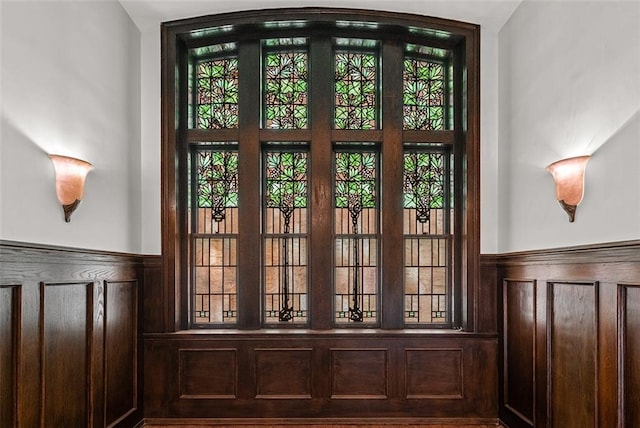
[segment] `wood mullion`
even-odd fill
[[[311,161],[311,179],[310,212],[313,216],[310,222],[310,258],[309,262],[310,294],[310,321],[312,329],[330,329],[333,323],[333,246],[333,205],[332,176],[332,148],[331,133],[333,112],[332,107],[332,79],[326,77],[332,76],[332,60],[331,38],[323,36],[319,36],[311,40],[310,77],[311,87],[310,100],[310,111],[312,131],[312,140],[310,145]]]
[[[238,329],[259,329],[261,322],[261,250],[260,233],[261,205],[260,194],[261,172],[259,131],[260,123],[260,103],[255,101],[261,98],[260,83],[260,46],[257,40],[240,43],[238,56],[239,90],[239,139],[238,143],[239,161],[239,209],[238,214],[240,227],[238,233],[237,273],[238,277],[237,303],[238,307]]]
[[[382,310],[381,327],[389,329],[401,329],[404,323],[403,308],[404,297],[403,262],[404,255],[402,186],[403,182],[403,143],[402,139],[403,83],[403,53],[402,44],[396,41],[384,42],[382,49],[383,61],[383,98],[382,103],[384,140],[382,144],[382,284],[381,294]]]

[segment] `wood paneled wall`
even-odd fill
[[[500,297],[501,365],[500,416],[511,428],[526,427],[640,427],[640,241],[618,243],[501,255],[497,257],[497,274]]]
[[[259,418],[313,421],[333,419],[368,420],[399,418],[425,421],[446,420],[482,423],[497,422],[497,340],[495,336],[459,332],[435,333],[369,331],[332,331],[272,331],[268,333],[231,331],[198,333],[150,334],[145,337],[145,417],[148,422],[158,423],[170,420],[191,420],[195,418],[253,420]]]
[[[138,298],[143,278],[143,258],[139,256],[34,245],[2,241],[0,245],[0,375],[0,426],[43,427],[63,426],[72,427],[90,427],[131,426],[141,420],[141,386],[139,364]]]

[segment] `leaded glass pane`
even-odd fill
[[[415,58],[406,58],[404,62],[403,83],[403,93],[404,129],[415,130],[445,130],[445,73],[446,67],[443,63]]]
[[[195,127],[202,129],[221,129],[238,127],[238,57],[225,57],[206,60],[201,60],[195,63],[195,113]]]
[[[334,158],[335,182],[334,202],[335,206],[335,269],[334,273],[335,289],[334,296],[335,320],[336,324],[356,323],[375,324],[378,319],[378,213],[377,205],[378,185],[378,161],[376,152],[365,152],[337,151]]]
[[[236,151],[222,148],[218,150],[206,149],[196,149],[191,157],[192,167],[192,196],[194,201],[192,209],[194,215],[191,223],[194,230],[191,236],[193,265],[192,275],[193,297],[192,321],[195,325],[224,324],[235,324],[237,319],[237,275],[238,193],[238,155]]]
[[[450,320],[449,307],[449,292],[452,238],[450,232],[451,209],[450,190],[450,153],[445,150],[422,151],[416,150],[409,150],[404,153],[403,193],[404,215],[404,266],[405,324],[446,324]]]
[[[265,211],[263,227],[264,263],[264,313],[266,324],[275,323],[290,322],[294,324],[305,324],[308,318],[307,225],[308,191],[308,154],[304,151],[281,151],[271,147],[264,155],[265,185]]]
[[[285,46],[285,48],[275,51],[266,52],[264,59],[264,81],[265,101],[264,110],[266,128],[285,129],[302,129],[307,128],[308,112],[308,54],[306,50],[301,50],[304,46],[305,39],[292,39],[278,39],[264,41],[267,47]]]
[[[364,51],[348,50],[338,47],[334,57],[334,95],[335,110],[334,125],[336,129],[376,129],[378,125],[377,89],[378,79],[378,58],[377,53]]]

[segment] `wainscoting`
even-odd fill
[[[360,420],[389,418],[449,419],[453,422],[497,423],[497,338],[493,335],[472,334],[459,332],[437,333],[333,330],[329,331],[221,332],[151,334],[145,336],[145,417],[157,422],[165,418],[254,418],[306,419],[349,418]]]
[[[640,302],[640,241],[501,255],[496,259],[500,293],[500,329],[502,333],[500,383],[500,416],[511,428],[526,427],[640,427]]]
[[[111,427],[119,424],[132,425],[141,420],[141,373],[139,359],[138,299],[143,277],[143,260],[141,256],[32,245],[2,241],[0,245],[0,375],[0,426],[49,427]]]

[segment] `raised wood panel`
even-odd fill
[[[138,335],[137,318],[137,280],[119,282],[105,281],[104,286],[105,323],[104,344],[105,366],[105,424],[110,427],[122,420],[137,409],[137,339]]]
[[[387,378],[388,374],[387,365],[387,349],[331,349],[331,398],[363,399],[382,399],[387,397]]]
[[[621,427],[640,427],[640,421],[640,295],[640,285],[619,285],[619,307],[620,321],[619,330],[620,354],[619,358],[620,382],[621,386],[620,393],[621,413],[620,411]]]
[[[238,366],[236,349],[187,349],[179,351],[179,375],[180,397],[188,399],[234,399],[237,395],[237,388]]]
[[[5,427],[10,427],[17,424],[17,394],[15,393],[17,389],[17,379],[18,349],[20,333],[20,324],[21,289],[19,285],[0,286],[0,426]]]
[[[535,339],[536,307],[535,303],[536,289],[536,281],[505,279],[503,283],[504,351],[503,384],[504,403],[507,408],[529,425],[533,426],[535,379],[534,373],[535,357]]]
[[[295,399],[308,399],[312,397],[312,349],[255,349],[256,385],[256,398]]]
[[[89,393],[91,389],[89,371],[91,360],[91,350],[89,345],[93,313],[93,283],[75,283],[41,284],[41,294],[42,368],[42,426],[91,426],[89,403],[90,399]]]
[[[463,349],[406,349],[405,353],[406,365],[406,397],[411,399],[422,398],[463,399],[463,388],[464,383],[463,374]]]
[[[556,282],[549,283],[548,312],[548,349],[549,419],[552,426],[579,426],[584,428],[597,426],[597,405],[596,400],[597,386],[598,288],[598,283],[583,283]]]
[[[10,419],[17,419],[19,426],[68,427],[105,427],[109,423],[123,427],[136,425],[142,419],[140,383],[135,379],[141,375],[139,370],[132,375],[131,368],[137,363],[124,359],[137,357],[131,346],[137,347],[137,325],[132,322],[137,317],[136,302],[131,300],[143,282],[143,257],[136,255],[4,241],[0,241],[0,285],[0,315],[0,365],[7,364],[7,355],[11,353],[13,374],[0,366],[0,426],[14,426]],[[119,422],[126,401],[131,410],[132,382],[135,386],[136,410]],[[7,298],[14,299],[12,312],[6,310]],[[5,334],[7,327],[12,330],[13,340]],[[13,414],[4,408],[13,402]],[[13,325],[4,322],[10,315]],[[110,299],[110,308],[105,307],[106,299]],[[9,401],[3,399],[8,390]],[[12,347],[4,344],[11,339]],[[6,286],[20,283],[20,287]]]

